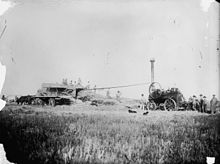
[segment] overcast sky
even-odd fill
[[[179,87],[187,99],[190,95],[203,93],[210,97],[213,93],[218,94],[218,77],[219,73],[218,68],[217,52],[218,20],[218,10],[219,6],[214,2],[206,13],[201,7],[200,0],[147,0],[143,1],[127,0],[110,1],[104,0],[82,0],[72,1],[68,0],[64,1],[60,0],[31,0],[33,1],[18,0],[16,5],[2,16],[0,21],[2,30],[4,20],[7,19],[7,28],[3,37],[0,43],[0,59],[3,64],[7,66],[6,79],[2,92],[6,94],[35,94],[43,82],[61,82],[63,77],[75,81],[80,77],[85,85],[89,79],[92,86],[97,85],[97,87],[124,85],[137,83],[150,82],[150,58],[155,58],[155,81],[158,81],[164,89],[175,87]],[[148,94],[148,85],[144,86],[121,89],[123,96],[137,98],[139,98],[141,93]],[[112,90],[113,95],[116,90]]]

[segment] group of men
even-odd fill
[[[194,94],[193,96],[189,98],[189,103],[188,101],[189,105],[189,108],[194,111],[197,111],[203,113],[207,112],[208,102],[205,95],[204,97],[201,93],[199,96],[199,100]]]
[[[62,82],[63,85],[71,85],[77,87],[82,87],[82,82],[81,78],[78,78],[78,81],[74,81],[74,84],[72,80],[71,79],[70,83],[68,83],[68,79],[66,78],[67,79],[63,79]],[[90,81],[88,81],[86,86],[85,87],[86,89],[90,89]],[[94,89],[95,91],[96,86],[95,84]]]
[[[213,96],[211,100],[210,99],[210,103],[207,99],[205,95],[204,97],[202,94],[200,94],[198,99],[194,94],[193,96],[189,98],[189,105],[190,109],[203,113],[207,113],[214,114],[218,111],[216,110],[218,106],[218,100],[215,95],[214,93]]]
[[[74,81],[74,84],[72,80],[71,79],[70,83],[68,83],[68,79],[67,78],[63,78],[65,79],[62,79],[62,84],[65,85],[74,85],[74,86],[78,85],[82,85],[82,81],[81,78],[78,78],[78,81]]]

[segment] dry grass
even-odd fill
[[[165,163],[205,163],[206,156],[215,156],[219,161],[220,151],[220,133],[219,129],[220,115],[213,115],[201,114],[194,112],[171,112],[159,111],[151,112],[146,116],[139,114],[128,114],[126,110],[122,110],[119,106],[115,112],[111,109],[104,111],[104,106],[98,108],[86,106],[85,111],[76,110],[75,107],[56,107],[52,113],[50,108],[42,110],[33,108],[26,107],[26,109],[20,108],[12,109],[8,108],[0,113],[0,129],[1,127],[0,140],[3,143],[9,159],[17,163],[132,163],[156,163],[160,164]]]

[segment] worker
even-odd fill
[[[204,95],[200,94],[199,105],[199,112],[203,113],[204,112],[203,109],[204,103],[203,96]]]
[[[78,78],[78,82],[77,85],[82,85],[82,81],[81,78]]]
[[[75,80],[73,85],[74,85],[75,88],[77,86],[77,82]]]
[[[96,93],[96,85],[94,85],[94,93]]]
[[[196,100],[196,96],[194,95],[193,94],[192,105],[192,110],[195,111],[196,109],[196,104],[197,104]]]
[[[109,88],[106,93],[106,97],[109,98],[111,98]]]
[[[118,90],[116,94],[116,98],[120,103],[121,92]]]
[[[140,105],[141,110],[143,110],[144,112],[146,105],[147,101],[145,97],[144,98],[144,94],[141,94],[141,107]]]
[[[65,77],[62,81],[63,86],[64,85],[68,85],[67,77],[66,79]]]
[[[215,94],[213,94],[213,96],[210,102],[210,104],[211,114],[215,114],[216,112],[216,108],[218,101],[216,97],[215,98]]]
[[[87,84],[86,88],[89,89],[90,89],[90,81],[88,81]]]
[[[208,105],[208,102],[205,95],[204,97],[203,95],[203,112],[208,113],[208,107],[207,109]]]
[[[199,113],[200,109],[200,103],[198,98],[196,98],[196,109]]]
[[[187,109],[190,110],[194,109],[193,108],[193,99],[190,95],[188,102],[190,102],[187,104],[189,104]]]

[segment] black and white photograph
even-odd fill
[[[0,164],[167,164],[220,164],[220,6],[218,2],[213,0],[0,0]]]

